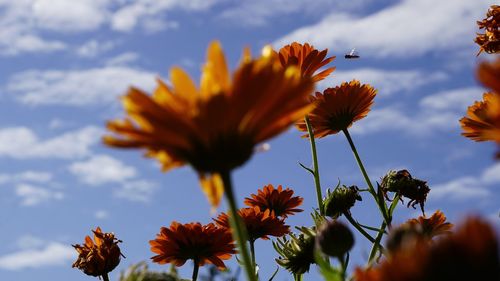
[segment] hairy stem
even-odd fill
[[[317,199],[318,203],[318,207],[321,215],[324,215],[324,212],[322,204],[322,196],[320,180],[319,169],[317,153],[315,140],[313,130],[309,120],[308,116],[305,116],[305,122],[307,129],[310,142],[311,151],[313,164],[313,173],[316,190]]]

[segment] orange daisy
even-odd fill
[[[446,216],[442,212],[438,210],[431,217],[427,218],[424,216],[420,216],[416,219],[412,219],[408,220],[405,224],[413,227],[418,227],[420,232],[426,237],[431,238],[441,235],[446,234],[450,234],[453,224],[446,222]]]
[[[289,226],[285,224],[284,220],[277,217],[268,209],[262,212],[259,207],[254,207],[252,208],[243,208],[238,211],[239,216],[241,217],[248,233],[248,239],[251,243],[260,238],[266,240],[270,239],[268,236],[280,237],[290,232]],[[229,229],[230,228],[229,217],[226,213],[221,213],[214,221],[221,227]]]
[[[171,263],[178,267],[184,265],[187,260],[193,260],[197,266],[202,266],[206,264],[213,264],[220,269],[226,268],[223,260],[229,260],[232,255],[236,253],[234,242],[230,232],[227,229],[218,227],[212,223],[205,225],[198,223],[181,224],[174,221],[169,228],[162,227],[155,240],[148,241],[151,246],[151,251],[157,255],[151,258],[153,262],[160,264]]]
[[[500,57],[493,62],[484,62],[480,63],[478,67],[476,72],[478,80],[487,88],[491,89],[494,93],[500,94]]]
[[[281,64],[285,67],[294,65],[299,67],[302,74],[302,76],[312,77],[313,81],[316,82],[322,80],[335,70],[335,67],[331,67],[324,70],[319,73],[314,74],[318,69],[326,65],[335,59],[336,56],[325,58],[329,49],[326,49],[320,51],[316,49],[308,43],[302,44],[294,42],[292,44],[284,46],[279,50],[278,54]]]
[[[430,244],[423,240],[408,244],[392,254],[376,268],[362,269],[357,267],[354,280],[361,281],[419,281],[423,280],[430,281],[453,280],[500,280],[500,262],[498,248],[498,239],[492,227],[482,220],[475,218],[470,218],[454,233],[434,243]]]
[[[478,33],[475,41],[480,47],[478,54],[484,51],[487,53],[496,53],[500,52],[500,6],[496,5],[492,5],[489,9],[486,15],[486,18],[482,20],[477,22],[479,29],[485,29],[484,34]]]
[[[115,268],[120,263],[121,253],[118,243],[123,242],[115,237],[113,233],[103,233],[100,227],[98,227],[93,231],[94,235],[94,241],[88,236],[86,236],[84,244],[80,245],[81,244],[72,245],[78,253],[78,257],[71,267],[81,269],[85,274],[96,277],[101,276],[105,276]]]
[[[274,213],[275,216],[281,216],[285,218],[289,215],[293,215],[293,214],[298,212],[302,212],[304,210],[296,208],[302,204],[303,198],[298,196],[292,197],[294,192],[289,187],[284,190],[280,184],[276,190],[273,185],[269,183],[269,185],[264,186],[262,190],[258,188],[257,194],[251,194],[251,198],[245,198],[244,202],[247,206],[252,207],[259,207],[262,211],[269,210]]]
[[[500,96],[496,93],[484,93],[482,101],[476,101],[473,105],[468,107],[467,116],[462,118],[460,121],[463,131],[462,135],[476,141],[494,141],[500,144]]]
[[[309,120],[313,130],[315,138],[321,138],[331,134],[335,134],[348,128],[355,122],[367,116],[377,92],[374,88],[367,84],[361,84],[356,80],[349,82],[345,82],[334,88],[328,88],[322,93],[318,92],[312,98],[313,104],[317,104],[315,108],[312,112],[308,114]],[[307,132],[307,128],[304,120],[297,122],[297,126],[300,131]]]
[[[254,146],[281,133],[297,120],[304,117],[313,107],[306,99],[313,90],[314,84],[311,78],[301,76],[300,71],[295,67],[283,68],[270,48],[265,48],[262,57],[251,60],[248,50],[231,78],[221,46],[218,42],[212,42],[208,48],[207,61],[203,68],[200,85],[196,85],[182,69],[175,67],[171,69],[170,76],[171,87],[159,79],[157,88],[151,96],[136,88],[131,88],[123,98],[123,103],[128,116],[123,120],[109,121],[106,127],[116,135],[104,137],[104,142],[108,145],[121,148],[141,148],[146,150],[146,156],[156,158],[162,165],[164,171],[187,164],[191,165],[198,173],[202,187],[212,205],[217,207],[223,194],[222,174],[227,174],[233,169],[242,165],[252,156]]]

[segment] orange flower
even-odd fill
[[[361,85],[359,81],[355,80],[349,82],[345,82],[334,88],[327,88],[321,95],[318,91],[311,101],[316,104],[315,108],[308,116],[313,129],[315,138],[321,138],[331,134],[335,134],[350,127],[352,123],[366,117],[369,111],[377,92],[374,88],[367,84]],[[297,124],[299,130],[307,132],[305,121],[301,120]]]
[[[475,141],[494,141],[500,144],[500,98],[499,94],[493,93],[484,93],[482,101],[476,101],[473,105],[468,107],[467,116],[462,118],[460,121],[463,131],[462,135],[467,137]]]
[[[279,51],[279,57],[281,64],[285,67],[295,65],[299,67],[302,74],[302,76],[312,77],[315,82],[322,80],[335,70],[335,67],[328,68],[315,75],[314,74],[318,69],[333,61],[336,57],[329,57],[325,59],[328,49],[320,51],[307,43],[303,44],[303,45],[294,41],[292,44],[282,47]]]
[[[294,191],[288,188],[284,190],[280,184],[276,190],[271,183],[265,186],[262,190],[258,188],[257,195],[251,193],[251,198],[245,198],[244,202],[247,206],[252,207],[259,207],[262,211],[269,210],[277,216],[281,216],[285,218],[289,215],[292,215],[297,212],[301,212],[304,210],[295,208],[302,204],[303,198],[297,196],[292,198]]]
[[[220,269],[227,268],[222,260],[227,260],[231,258],[232,254],[236,254],[235,245],[230,232],[224,228],[220,228],[211,223],[204,225],[197,223],[180,224],[180,223],[173,221],[169,228],[162,227],[155,240],[149,241],[151,247],[151,251],[158,255],[151,258],[155,263],[164,264],[171,263],[177,266],[182,266],[187,260],[191,259],[200,266],[207,264],[213,264]]]
[[[85,274],[97,277],[105,275],[110,272],[119,264],[121,255],[123,256],[117,244],[123,241],[116,239],[113,233],[103,233],[100,227],[97,227],[95,231],[93,229],[94,237],[94,241],[88,236],[85,237],[85,243],[82,245],[77,244],[72,246],[75,248],[79,255],[77,259],[72,266],[82,270]]]
[[[266,240],[271,236],[280,237],[290,232],[289,226],[285,224],[284,220],[277,217],[268,209],[262,212],[259,207],[254,207],[252,208],[243,208],[238,211],[239,216],[241,217],[248,233],[248,240],[252,242],[260,238]],[[226,213],[222,213],[214,220],[219,227],[230,228],[229,217]]]
[[[477,77],[480,82],[487,88],[491,89],[494,93],[500,94],[500,57],[494,62],[484,62],[480,63],[477,69]]]
[[[496,53],[500,52],[500,6],[496,5],[492,5],[489,9],[486,15],[486,18],[481,21],[477,22],[479,28],[485,30],[485,33],[483,34],[478,33],[475,41],[480,47],[478,55],[483,51],[490,53]]]
[[[355,272],[355,280],[360,281],[419,281],[423,280],[430,281],[453,280],[500,280],[500,263],[498,249],[499,245],[493,228],[483,221],[476,218],[470,218],[454,233],[439,240],[432,244],[422,240],[415,243],[410,243],[393,254],[376,268],[365,269],[357,268]]]
[[[221,174],[228,173],[233,169],[242,165],[251,157],[255,145],[275,136],[282,132],[312,109],[307,99],[313,88],[313,81],[309,78],[302,78],[296,67],[283,68],[270,48],[266,48],[262,57],[252,60],[246,52],[240,65],[231,78],[222,49],[218,42],[212,42],[208,48],[207,61],[202,71],[199,88],[182,69],[175,67],[171,69],[170,79],[172,87],[159,80],[157,88],[151,97],[137,88],[131,88],[123,99],[123,103],[128,116],[125,120],[108,121],[108,129],[117,135],[106,136],[103,141],[110,146],[122,148],[142,148],[147,150],[146,156],[158,159],[165,171],[188,163],[198,172],[202,187],[212,205],[217,207],[223,194],[223,188]]]
[[[419,230],[425,237],[432,238],[441,235],[446,234],[450,234],[453,224],[446,222],[446,216],[442,212],[438,210],[431,217],[427,218],[424,216],[420,216],[416,219],[412,219],[408,220],[405,224],[410,226],[419,228]]]

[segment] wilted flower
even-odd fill
[[[402,170],[398,171],[390,171],[382,178],[382,182],[379,187],[385,195],[388,200],[387,192],[393,192],[403,197],[410,199],[407,205],[408,208],[411,205],[415,209],[415,205],[419,204],[423,213],[425,214],[424,207],[427,195],[430,191],[430,188],[428,187],[426,182],[412,177],[410,173],[406,170]]]
[[[354,205],[356,201],[361,201],[362,199],[359,193],[359,188],[353,185],[348,187],[344,185],[343,186],[335,188],[332,193],[328,188],[325,198],[324,197],[323,201],[324,214],[333,218],[337,218],[344,213],[350,213],[350,210]]]
[[[158,86],[151,97],[137,88],[131,88],[123,99],[123,103],[128,116],[123,120],[110,121],[106,127],[117,135],[104,137],[104,142],[111,146],[122,148],[142,148],[147,150],[146,156],[158,159],[165,171],[188,163],[198,172],[202,187],[212,205],[218,205],[223,193],[222,175],[243,164],[251,157],[255,145],[275,136],[287,129],[290,125],[308,113],[312,106],[307,100],[314,86],[312,78],[302,76],[296,67],[283,68],[270,48],[266,48],[262,57],[252,60],[247,53],[231,79],[222,49],[218,42],[212,42],[208,48],[207,61],[202,71],[200,86],[196,85],[182,69],[175,67],[171,69],[170,79],[172,87],[158,79]]]
[[[334,257],[342,258],[346,253],[350,251],[354,244],[354,237],[352,233],[347,226],[342,223],[335,220],[333,220],[324,223],[318,231],[316,238],[316,248],[320,250],[325,254]]]
[[[182,266],[186,261],[191,259],[200,266],[207,264],[214,264],[220,269],[226,268],[223,260],[229,260],[232,255],[236,253],[234,242],[230,232],[225,228],[218,227],[212,223],[205,225],[198,223],[181,224],[174,221],[169,228],[162,227],[155,240],[149,241],[151,247],[151,251],[158,254],[151,258],[154,262],[161,264],[171,263],[177,266]]]
[[[271,236],[280,237],[290,232],[289,226],[285,224],[284,220],[277,217],[269,210],[262,211],[259,207],[255,207],[251,208],[243,208],[238,211],[238,215],[242,218],[243,223],[246,228],[248,236],[248,240],[252,242],[260,238],[266,240]],[[229,217],[226,213],[221,213],[214,221],[221,227],[229,229],[230,228]]]
[[[500,96],[496,93],[484,93],[482,101],[476,101],[472,106],[468,107],[467,116],[462,118],[460,121],[463,131],[462,135],[476,141],[494,141],[500,144]]]
[[[331,57],[325,58],[329,49],[327,49],[320,51],[316,49],[311,45],[307,43],[303,44],[303,45],[294,41],[292,44],[282,47],[278,53],[281,64],[285,67],[294,66],[298,66],[301,72],[302,76],[312,77],[314,82],[322,80],[335,70],[335,67],[331,67],[324,70],[319,73],[314,74],[318,69],[326,65],[335,59],[335,57]]]
[[[368,84],[361,84],[356,80],[349,82],[345,82],[334,88],[328,88],[322,93],[317,92],[314,96],[311,97],[312,101],[316,106],[314,110],[307,115],[314,132],[314,138],[321,138],[331,134],[335,134],[348,128],[355,122],[367,116],[377,91]],[[307,132],[306,124],[304,120],[300,120],[297,124],[298,130]]]
[[[475,218],[469,218],[456,232],[433,243],[429,243],[421,240],[401,248],[391,255],[376,268],[364,269],[356,268],[355,280],[360,281],[417,281],[470,280],[500,280],[500,263],[497,237],[492,227],[482,220]]]
[[[288,215],[292,215],[297,212],[301,212],[304,210],[296,208],[302,204],[303,198],[298,196],[292,197],[294,192],[289,188],[283,189],[280,184],[276,190],[272,184],[264,186],[263,190],[259,189],[256,195],[251,193],[251,198],[245,198],[244,202],[247,206],[252,207],[259,207],[261,211],[269,210],[274,213],[275,216],[281,216],[286,218]]]
[[[94,235],[94,241],[88,236],[85,237],[85,242],[83,245],[77,244],[73,246],[79,254],[77,259],[72,266],[82,270],[85,274],[97,277],[106,275],[114,269],[120,263],[121,253],[118,243],[123,242],[115,237],[113,233],[103,233],[100,227],[98,227],[93,231]]]
[[[492,5],[487,12],[486,17],[482,20],[477,22],[479,29],[484,29],[484,34],[478,33],[475,41],[480,47],[478,55],[483,51],[487,53],[496,53],[500,52],[500,6],[496,5]]]
[[[283,238],[282,239],[278,238],[276,242],[273,242],[273,246],[280,256],[276,261],[280,265],[295,275],[299,275],[309,271],[310,265],[315,264],[314,253],[316,232],[314,228],[301,227],[300,229],[301,233],[297,235],[292,233],[289,235],[289,239]]]

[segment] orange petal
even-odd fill
[[[222,196],[224,192],[224,187],[221,175],[217,173],[207,175],[200,175],[200,183],[203,191],[206,195],[208,200],[212,207],[214,209],[219,206]]]

